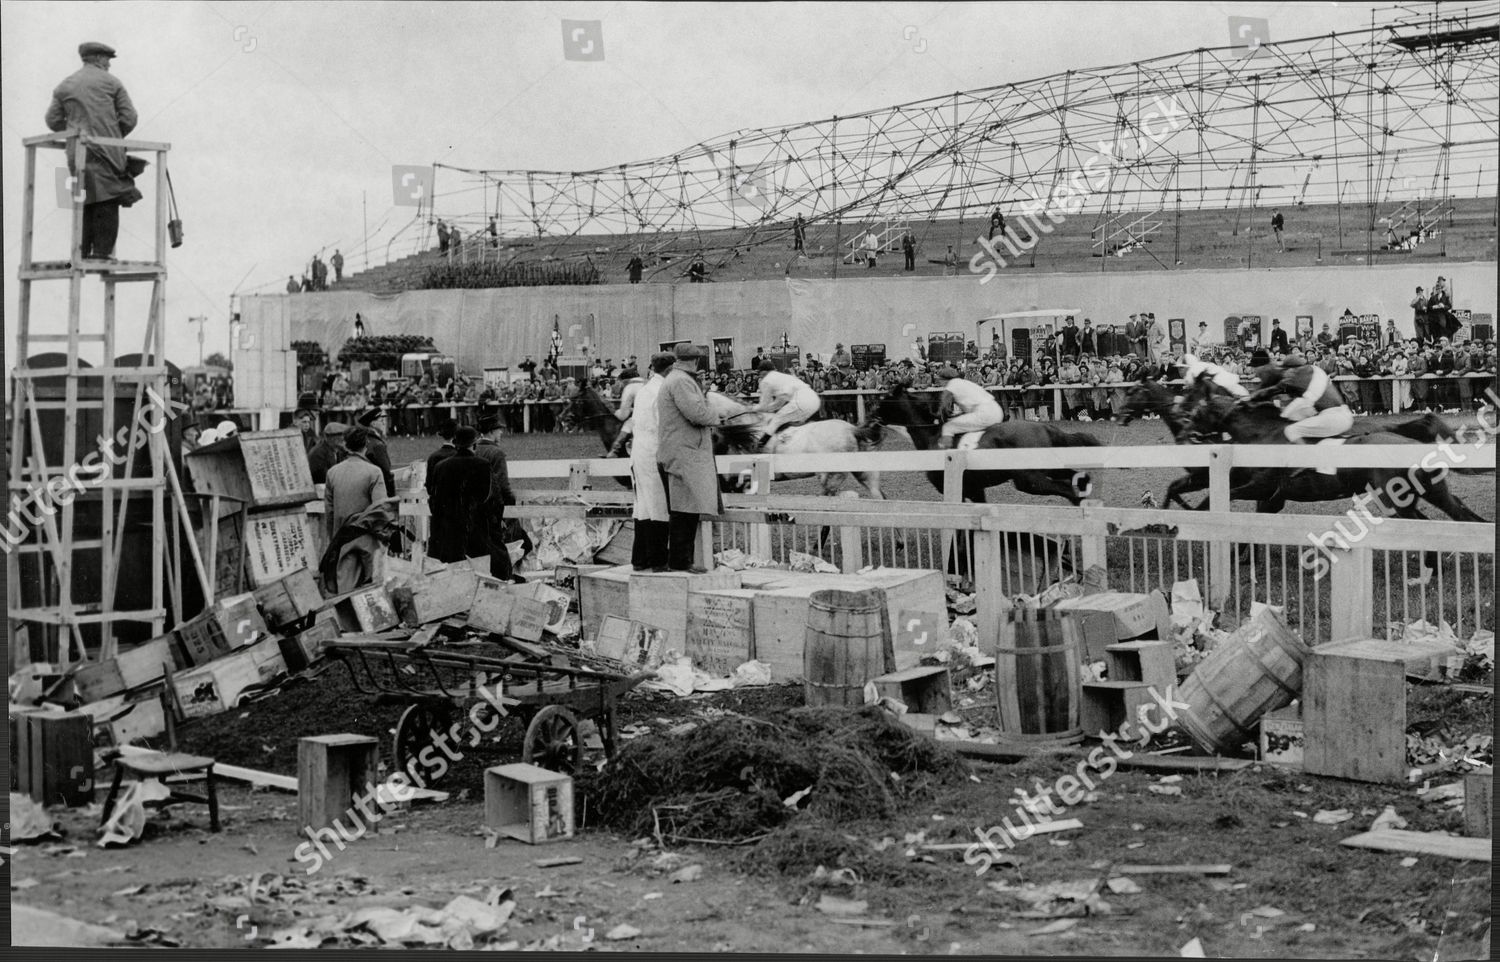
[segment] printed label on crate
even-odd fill
[[[241,436],[241,449],[253,496],[256,502],[263,502],[312,497],[314,489],[300,432],[290,431],[261,436]]]
[[[753,598],[748,596],[693,592],[689,594],[687,630],[687,651],[696,667],[712,675],[723,677],[732,674],[735,668],[749,659],[753,650]]]
[[[317,559],[313,558],[312,532],[306,513],[301,508],[290,511],[264,515],[251,515],[248,521],[247,550],[251,579],[256,587],[267,585],[284,577],[301,568],[314,568]]]

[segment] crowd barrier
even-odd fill
[[[1488,391],[1497,391],[1496,372],[1483,371],[1451,376],[1388,376],[1369,378],[1336,375],[1333,379],[1356,410],[1366,414],[1399,413],[1414,405],[1433,408],[1469,410],[1477,408]],[[391,408],[390,433],[395,436],[431,436],[443,419],[452,418],[463,424],[474,424],[478,407],[498,411],[510,433],[551,433],[566,427],[567,400],[538,400],[502,403],[459,401],[436,404],[410,404]],[[1049,410],[1056,421],[1064,418],[1065,391],[1106,392],[1102,407],[1123,403],[1125,393],[1135,382],[1096,384],[1052,384],[1040,386],[986,387],[1005,407]],[[863,422],[869,414],[872,403],[887,393],[881,389],[823,391],[824,416]],[[363,408],[327,405],[318,408],[321,423],[340,421],[351,423]],[[258,414],[240,409],[197,411],[203,417]],[[941,387],[913,388],[915,394],[935,394]],[[734,395],[746,403],[755,403],[754,395]],[[1245,386],[1254,389],[1256,381],[1246,378]],[[1181,381],[1165,381],[1170,386]]]

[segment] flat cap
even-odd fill
[[[91,56],[102,55],[113,58],[117,56],[115,49],[103,43],[90,41],[80,44],[78,48],[80,58],[86,58]]]
[[[323,428],[323,436],[340,435],[348,432],[351,429],[347,423],[338,421],[331,421]]]
[[[680,360],[689,359],[694,359],[706,356],[702,347],[691,342],[684,342],[675,345],[673,353],[676,359]]]

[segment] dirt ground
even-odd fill
[[[176,806],[129,849],[96,849],[93,810],[60,812],[63,842],[17,848],[11,870],[12,900],[134,935],[136,944],[205,948],[267,946],[274,932],[367,906],[441,906],[458,893],[482,899],[494,888],[511,889],[518,905],[507,929],[492,941],[520,948],[704,951],[1167,955],[1197,937],[1210,957],[1476,959],[1490,920],[1490,865],[1423,856],[1405,868],[1401,856],[1339,846],[1389,804],[1417,830],[1457,830],[1460,815],[1409,788],[1340,782],[1259,765],[1234,773],[1183,776],[1180,795],[1157,795],[1162,773],[1122,767],[1097,785],[1097,799],[1067,810],[1083,828],[1028,838],[1007,851],[1016,861],[978,875],[961,850],[924,850],[923,845],[964,844],[1014,812],[1012,794],[1073,771],[1080,756],[1041,757],[1017,764],[970,763],[971,776],[935,787],[881,823],[806,826],[811,845],[832,841],[844,849],[825,869],[853,869],[847,884],[817,883],[809,866],[817,851],[797,853],[786,875],[751,847],[679,846],[664,852],[651,840],[619,837],[585,825],[576,839],[538,846],[505,840],[486,848],[478,769],[511,760],[504,744],[489,746],[441,785],[454,798],[391,815],[311,875],[293,853],[298,843],[295,795],[229,783],[222,788],[223,832],[210,834],[202,806]],[[182,732],[184,750],[214,749],[223,760],[293,774],[285,762],[306,727],[322,732],[353,703],[333,677],[275,697],[304,705],[300,716],[265,701]],[[660,730],[699,716],[705,707],[747,713],[800,701],[800,690],[792,687],[675,699],[645,693],[627,698],[622,724]],[[1414,703],[1468,726],[1493,726],[1491,696],[1419,693]],[[1133,875],[1137,894],[1114,894],[1119,864],[1179,864],[1228,863],[1228,875]],[[1027,902],[1028,885],[1093,882],[1098,898],[1088,904]],[[824,896],[867,903],[856,915],[831,915],[817,908]],[[1334,808],[1354,814],[1341,825],[1316,824],[1310,816]],[[578,864],[541,869],[538,859],[580,857]],[[622,924],[640,934],[612,941],[605,935]],[[680,882],[671,876],[696,864],[702,874]]]

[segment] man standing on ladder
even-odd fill
[[[957,369],[951,365],[945,365],[937,374],[945,383],[939,407],[944,419],[939,446],[944,449],[952,447],[960,435],[975,431],[981,431],[1004,421],[1004,412],[995,397],[981,386],[962,377]]]
[[[115,49],[98,42],[85,42],[78,47],[84,66],[58,85],[44,119],[51,131],[73,130],[98,138],[124,138],[137,126],[137,113],[122,83],[110,74],[110,60],[116,56]],[[112,260],[119,227],[119,207],[131,205],[141,198],[127,167],[126,151],[121,147],[90,145],[83,181],[84,209],[80,254],[84,259]],[[68,164],[77,184],[73,153],[68,151]]]
[[[761,443],[762,448],[767,447],[775,433],[789,425],[804,423],[820,411],[822,405],[821,398],[810,386],[792,374],[778,371],[770,359],[761,362],[758,369],[761,373],[760,399],[754,411],[772,413],[766,424],[766,431]]]

